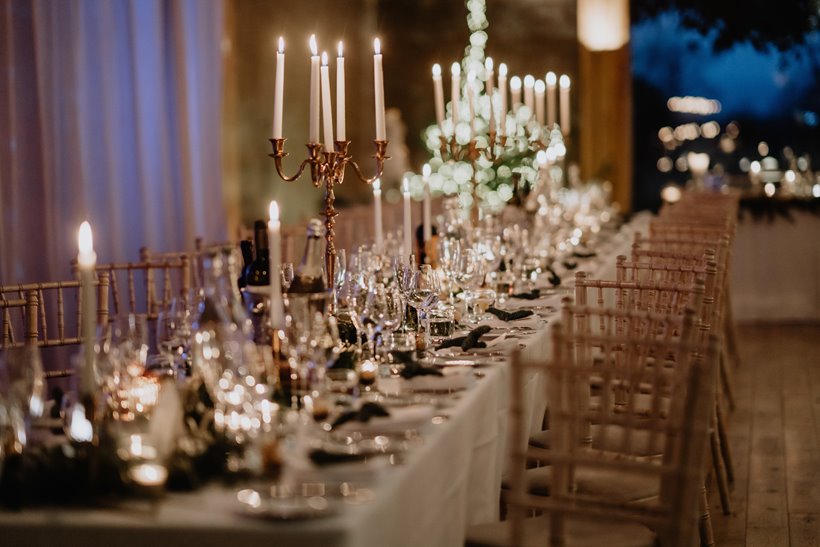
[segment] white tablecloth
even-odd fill
[[[505,363],[480,369],[484,376],[476,379],[474,387],[458,394],[451,407],[443,411],[450,417],[441,424],[426,426],[423,444],[409,453],[404,463],[384,470],[373,488],[374,499],[357,506],[347,506],[336,516],[297,522],[267,522],[239,515],[234,489],[212,486],[192,494],[171,494],[157,503],[137,503],[105,509],[66,509],[28,510],[17,513],[0,511],[0,546],[83,546],[100,542],[120,546],[158,547],[166,545],[177,547],[301,545],[365,547],[408,546],[462,546],[467,525],[497,520],[499,495],[507,447],[509,370]],[[597,277],[614,278],[615,255],[628,253],[634,230],[646,228],[649,216],[641,215],[596,249],[597,257],[579,261],[579,268]],[[532,374],[525,391],[532,430],[539,430],[546,406],[541,376]],[[539,331],[524,340],[526,358],[548,359],[551,354],[549,323],[557,318],[556,310]],[[568,273],[555,294],[522,306],[551,305],[559,309],[561,296],[572,295],[572,275]]]

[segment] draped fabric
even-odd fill
[[[69,278],[69,262],[77,253],[77,228],[84,218],[92,224],[98,260],[103,262],[137,260],[140,246],[160,251],[189,249],[197,237],[220,241],[225,239],[225,220],[220,175],[222,2],[215,0],[0,0],[0,284]]]

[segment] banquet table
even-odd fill
[[[422,428],[416,445],[396,461],[382,460],[382,464],[369,471],[358,496],[350,502],[344,502],[337,513],[313,519],[285,521],[252,517],[241,510],[236,493],[239,488],[213,484],[192,493],[170,493],[159,499],[121,502],[109,507],[84,508],[40,508],[0,512],[0,546],[88,545],[101,541],[120,546],[185,546],[266,545],[381,546],[462,546],[468,525],[497,520],[499,497],[507,450],[509,371],[507,360],[498,363],[476,368],[468,389],[443,397],[433,420]],[[536,331],[521,337],[505,336],[496,348],[508,352],[519,346],[526,358],[543,359],[551,354],[549,325],[558,319],[561,298],[572,294],[573,270],[558,270],[563,284],[536,301],[509,300],[506,306],[537,309]],[[650,215],[638,214],[616,233],[605,234],[594,248],[597,256],[578,260],[578,269],[597,277],[614,279],[616,255],[628,253],[635,230],[645,231]],[[530,416],[531,430],[539,430],[546,406],[541,375],[533,372],[527,379],[525,408]],[[505,334],[504,325],[494,321],[495,335]]]

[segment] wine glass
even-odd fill
[[[438,252],[439,265],[448,280],[449,296],[449,301],[452,303],[454,299],[454,291],[456,284],[456,279],[458,258],[461,250],[461,240],[453,238],[443,237],[439,239]]]
[[[41,417],[45,406],[45,379],[40,348],[35,345],[26,345],[21,347],[7,349],[5,359],[0,360],[0,401],[5,400],[5,415],[11,435],[10,449],[18,454],[26,447],[31,418]]]
[[[457,277],[459,285],[464,289],[465,301],[468,313],[466,323],[476,323],[476,318],[472,312],[472,296],[475,290],[481,286],[485,276],[484,263],[479,253],[473,248],[462,249],[457,264]]]
[[[414,307],[421,312],[423,321],[423,327],[425,347],[429,344],[429,312],[431,308],[439,302],[440,288],[440,281],[437,272],[433,269],[431,265],[426,264],[421,266],[415,278],[415,282],[409,292],[409,300]]]
[[[183,368],[190,336],[190,329],[187,319],[187,308],[182,298],[174,298],[166,309],[161,310],[158,314],[156,322],[156,341],[158,349],[163,358],[161,366],[170,365],[172,374]]]

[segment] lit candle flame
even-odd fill
[[[327,66],[328,64],[328,57],[327,52],[322,52],[321,59],[322,66]]]
[[[278,203],[274,200],[272,200],[269,205],[269,218],[270,222],[278,222],[280,214],[279,209]]]
[[[499,65],[499,69],[498,71],[500,76],[505,77],[506,77],[508,69],[506,63],[502,63]]]
[[[283,37],[280,36],[278,40],[278,53],[284,53],[284,41]]]
[[[459,63],[458,62],[454,62],[451,66],[451,73],[453,76],[460,75],[461,71],[461,68]]]
[[[338,57],[343,57],[343,42],[339,40],[337,48],[338,53]]]
[[[374,193],[382,191],[381,190],[381,182],[380,178],[377,178],[373,183],[372,185]]]
[[[545,86],[546,88],[544,81],[540,80],[537,80],[534,85],[536,93],[544,93],[545,91]]]
[[[316,40],[315,35],[311,35],[309,40],[309,44],[312,56],[318,56],[318,49]]]
[[[525,76],[524,81],[524,86],[530,88],[534,87],[535,80],[533,76],[529,74]]]
[[[546,75],[546,82],[547,84],[552,86],[556,85],[557,81],[557,77],[555,73],[551,71],[549,71]]]
[[[521,79],[517,76],[513,76],[510,80],[510,86],[513,91],[517,91],[521,89],[522,84]]]
[[[87,255],[93,252],[93,239],[91,227],[88,221],[83,221],[79,229],[78,238],[78,246],[80,254]]]
[[[559,84],[561,88],[570,88],[571,82],[570,84],[570,79],[568,75],[564,74],[563,76],[562,74],[559,80]]]
[[[375,37],[374,42],[374,53],[378,55],[379,54],[381,53],[381,46],[380,39]]]
[[[441,66],[437,63],[435,63],[432,68],[432,73],[434,77],[440,77],[441,75]]]
[[[487,57],[485,60],[485,69],[488,71],[492,71],[494,66],[494,63],[492,57]]]
[[[423,166],[422,170],[423,176],[425,180],[429,178],[431,174],[432,170],[430,165],[426,162]]]

